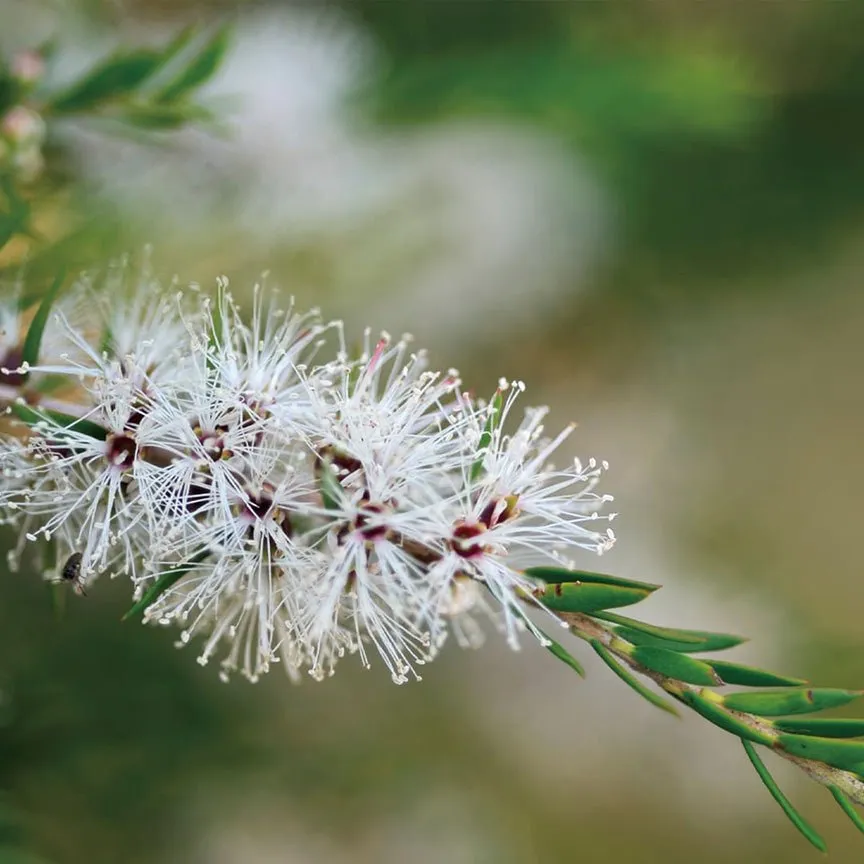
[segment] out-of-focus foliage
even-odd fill
[[[9,60],[0,57],[0,262],[11,257],[14,265],[21,253],[3,256],[3,247],[17,236],[41,242],[31,245],[31,279],[39,280],[39,257],[47,254],[50,266],[85,259],[89,249],[84,240],[93,230],[92,218],[68,196],[75,193],[74,167],[69,163],[68,144],[54,134],[55,125],[69,120],[97,123],[105,134],[138,132],[152,137],[196,123],[213,124],[216,118],[210,110],[195,100],[196,93],[216,72],[228,45],[229,30],[223,26],[204,33],[197,27],[187,26],[166,44],[156,47],[120,48],[99,59],[71,79],[58,81],[50,68],[62,46],[58,43],[23,49]]]
[[[593,410],[618,426],[646,407],[613,467],[655,465],[654,435],[665,432],[657,394],[697,416],[660,456],[705,444],[696,490],[666,472],[643,502],[663,519],[668,498],[680,496],[718,569],[717,594],[734,600],[742,591],[763,617],[780,616],[807,662],[787,665],[830,684],[853,683],[861,668],[859,573],[854,562],[818,570],[804,542],[845,551],[852,546],[834,512],[861,510],[849,491],[836,508],[824,503],[858,476],[852,459],[840,470],[811,457],[857,436],[854,411],[835,430],[824,413],[850,403],[857,354],[820,348],[821,365],[808,376],[814,326],[843,320],[853,333],[861,309],[853,301],[823,303],[820,275],[798,285],[783,274],[817,267],[859,236],[864,209],[861,96],[864,89],[864,7],[853,2],[776,4],[512,2],[341,0],[314,12],[341,11],[381,48],[380,73],[345,108],[386,131],[398,127],[418,134],[447,118],[503,120],[551,135],[592,166],[617,209],[618,243],[588,306],[576,304],[576,286],[563,285],[560,312],[538,333],[500,332],[498,347],[472,362],[490,376],[514,373],[583,401],[558,410],[580,417]],[[3,574],[0,610],[0,861],[116,863],[248,861],[423,862],[726,861],[812,861],[812,852],[772,809],[754,776],[751,791],[725,772],[745,754],[726,750],[700,725],[692,736],[663,715],[654,726],[628,691],[620,702],[593,686],[605,671],[588,651],[576,654],[590,676],[585,683],[538,651],[497,662],[494,648],[476,658],[453,654],[410,691],[358,671],[333,684],[285,692],[282,680],[226,689],[171,646],[171,636],[120,623],[125,598],[72,598],[59,623],[36,573]],[[82,180],[66,139],[51,131],[59,115],[47,118],[43,169],[35,180],[0,186],[0,261],[14,277],[26,252],[30,284],[44,289],[62,264],[72,271],[153,239],[153,228]],[[146,28],[202,23],[199,47],[216,34],[228,3],[80,0],[116,45],[167,47]],[[290,237],[273,240],[258,269],[281,262],[278,279],[324,283],[332,273],[371,266],[338,241],[324,250]],[[718,313],[713,328],[690,327],[694,295],[705,304],[793,290],[812,294],[785,352],[782,325],[797,313],[791,303],[738,324]],[[139,136],[141,121],[172,124],[155,79],[99,105],[99,128]],[[789,791],[832,839],[833,861],[860,861],[859,839],[814,786]],[[178,232],[186,275],[203,262],[220,271],[231,235],[243,244],[229,211],[213,208],[213,243],[189,247]],[[639,513],[628,512],[622,502],[622,556]],[[639,579],[650,555],[635,542],[631,571]],[[0,99],[7,108],[21,97],[6,73]],[[793,510],[765,526],[755,520],[787,502]],[[175,103],[197,123],[197,98]],[[686,582],[708,582],[703,568],[693,567]],[[389,234],[386,213],[367,233]],[[626,387],[633,380],[645,391],[643,406]],[[145,140],[165,140],[174,130],[153,129]],[[592,441],[605,454],[605,426]],[[91,70],[109,53],[88,57]]]
[[[372,96],[381,116],[391,121],[416,122],[455,114],[511,118],[550,130],[589,156],[617,193],[629,245],[619,257],[637,271],[626,282],[635,292],[646,274],[676,283],[677,290],[690,291],[688,279],[709,271],[720,281],[777,264],[778,256],[790,268],[819,249],[830,247],[864,219],[864,161],[857,146],[864,132],[860,103],[864,90],[864,42],[852,36],[864,28],[864,8],[855,3],[789,4],[745,10],[740,4],[644,3],[513,3],[503,0],[475,3],[433,3],[417,0],[394,4],[350,0],[345,7],[358,11],[387,45],[391,62],[386,77]]]

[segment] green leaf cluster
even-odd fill
[[[864,820],[850,799],[850,791],[861,804],[864,785],[864,719],[830,718],[798,719],[802,717],[845,706],[864,695],[864,691],[810,686],[806,680],[735,662],[691,656],[731,648],[745,640],[732,634],[662,627],[628,618],[609,610],[637,603],[651,595],[659,586],[595,573],[552,567],[527,568],[524,574],[539,581],[532,597],[564,620],[575,635],[583,639],[617,676],[648,702],[670,713],[678,714],[671,699],[681,703],[717,727],[739,738],[758,775],[793,824],[816,848],[825,851],[824,841],[780,790],[754,746],[759,744],[792,761],[828,788],[842,810],[860,830],[864,830]],[[583,675],[581,667],[560,645],[550,641],[549,651]],[[727,686],[749,688],[726,692]],[[656,685],[663,694],[650,687],[648,681]]]
[[[100,60],[74,80],[51,90],[22,83],[16,79],[0,56],[0,119],[9,109],[20,105],[38,114],[47,124],[48,142],[42,149],[46,164],[45,174],[49,179],[40,185],[31,181],[25,185],[16,175],[13,167],[0,161],[0,251],[16,234],[40,240],[33,227],[34,200],[43,190],[53,194],[70,179],[62,170],[62,147],[58,147],[51,135],[52,124],[57,120],[70,117],[92,117],[107,120],[151,135],[178,129],[191,123],[214,122],[216,116],[197,99],[200,90],[216,73],[230,46],[230,27],[222,26],[205,32],[195,27],[187,27],[163,47],[123,48]],[[47,61],[47,50],[41,52]]]
[[[191,102],[193,93],[209,80],[218,68],[228,47],[229,29],[223,27],[202,41],[194,28],[186,28],[162,50],[146,48],[120,51],[102,61],[64,89],[47,99],[45,115],[106,114],[134,125],[156,130],[175,128],[187,122],[209,117],[209,112]]]

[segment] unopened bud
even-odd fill
[[[41,54],[33,50],[26,50],[14,55],[11,64],[11,74],[19,82],[26,85],[36,84],[42,77],[45,70],[45,62]]]

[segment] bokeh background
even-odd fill
[[[618,546],[599,563],[586,555],[581,565],[666,585],[643,610],[658,624],[725,629],[753,636],[737,657],[835,686],[864,687],[864,593],[859,542],[864,508],[864,403],[864,6],[853,3],[544,2],[411,0],[233,4],[188,0],[0,0],[0,50],[11,51],[57,37],[56,76],[68,75],[121,44],[164,43],[183,23],[235,22],[230,52],[202,96],[221,122],[145,140],[74,121],[50,130],[65,185],[35,215],[44,235],[68,238],[45,253],[31,246],[31,269],[91,266],[151,242],[157,271],[206,284],[225,273],[240,296],[261,274],[360,333],[362,326],[412,332],[440,367],[457,366],[477,391],[491,391],[500,375],[527,381],[529,402],[553,406],[552,423],[581,422],[568,454],[610,459],[607,490],[616,495]],[[417,685],[393,686],[384,672],[345,662],[330,682],[292,687],[275,672],[254,687],[238,679],[227,686],[172,645],[174,634],[118,622],[129,601],[124,585],[103,585],[56,622],[45,586],[28,570],[3,576],[0,615],[0,813],[5,841],[3,863],[190,864],[473,864],[811,861],[815,854],[776,809],[735,742],[697,719],[673,720],[642,702],[588,656],[589,680],[582,681],[534,645],[513,655],[493,636],[477,654],[450,648]],[[862,842],[823,789],[771,761],[787,791],[829,839],[834,862],[862,861]],[[13,266],[21,245],[7,248],[3,266]]]

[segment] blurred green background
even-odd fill
[[[500,375],[525,379],[530,403],[550,403],[553,425],[580,420],[570,453],[611,460],[607,491],[616,494],[618,547],[600,563],[586,556],[580,565],[667,585],[645,610],[655,623],[736,630],[754,637],[739,656],[833,686],[864,687],[860,527],[864,503],[861,377],[864,367],[864,5],[852,3],[618,3],[412,0],[287,3],[0,0],[0,50],[11,52],[56,36],[58,76],[123,44],[164,43],[182,24],[235,22],[232,48],[204,97],[221,122],[148,140],[70,121],[50,131],[43,184],[34,193],[37,226],[58,245],[30,245],[33,278],[63,263],[74,271],[152,242],[155,269],[206,285],[225,272],[240,295],[264,270],[303,306],[318,305],[350,326],[411,330],[440,367],[455,365],[479,392],[491,391]],[[125,585],[104,585],[55,622],[46,587],[28,571],[4,575],[0,616],[0,816],[6,845],[1,862],[247,864],[437,862],[804,862],[816,855],[775,808],[736,744],[699,720],[661,717],[590,659],[586,682],[533,646],[511,655],[494,635],[477,654],[451,647],[418,684],[395,688],[384,673],[344,662],[336,679],[294,688],[276,672],[254,687],[238,679],[227,686],[172,644],[176,634],[118,622],[129,601]],[[833,862],[862,861],[861,839],[823,790],[780,764],[777,777],[829,840]],[[19,243],[0,262],[13,274],[25,246]]]

